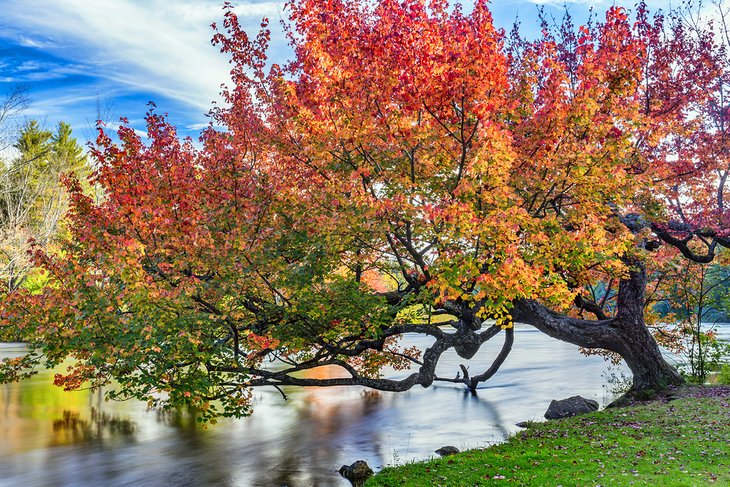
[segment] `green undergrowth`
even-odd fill
[[[540,486],[627,486],[631,485],[674,486],[730,485],[730,397],[724,393],[718,397],[687,397],[666,402],[658,401],[630,407],[604,410],[596,413],[563,420],[532,424],[528,430],[516,434],[503,444],[480,450],[472,450],[453,456],[385,469],[365,483],[366,487],[385,486],[482,486],[505,485]]]

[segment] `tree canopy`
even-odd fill
[[[68,371],[56,375],[56,383],[69,389],[116,384],[111,397],[136,397],[158,406],[194,405],[204,418],[249,413],[251,387],[361,385],[394,392],[439,381],[462,383],[473,390],[496,371],[512,347],[514,321],[529,323],[556,338],[621,354],[633,371],[635,391],[680,381],[676,371],[666,364],[644,324],[646,266],[658,245],[667,244],[694,260],[711,260],[717,247],[727,245],[724,198],[727,163],[724,153],[726,62],[723,44],[708,29],[688,27],[681,17],[652,17],[640,3],[632,19],[622,7],[609,8],[604,19],[576,28],[569,17],[534,41],[495,29],[486,1],[476,1],[471,13],[440,0],[319,1],[298,0],[288,3],[286,28],[294,59],[282,66],[267,64],[267,20],[254,38],[243,31],[230,4],[214,41],[231,60],[233,84],[223,89],[225,104],[210,111],[214,121],[197,144],[180,138],[164,117],[150,110],[146,142],[125,122],[114,137],[102,127],[93,154],[97,166],[90,180],[104,190],[102,201],[87,196],[76,178],[66,180],[71,195],[70,234],[59,252],[35,251],[35,261],[47,271],[51,283],[38,293],[14,292],[3,301],[3,331],[20,330],[31,351],[27,356],[3,363],[4,380],[20,378],[36,363],[52,368],[72,357]],[[435,371],[440,356],[451,348],[468,361],[489,338],[504,335],[502,351],[482,374],[441,377]],[[617,306],[610,314],[585,291],[587,285],[614,279],[619,283]],[[404,332],[431,335],[434,343],[422,351],[398,346]],[[382,376],[387,367],[412,369],[399,381]],[[306,372],[326,365],[339,371],[329,379]]]
[[[25,283],[33,264],[28,254],[30,239],[41,249],[55,242],[68,204],[68,196],[60,181],[62,174],[67,173],[83,177],[88,171],[86,156],[74,137],[70,125],[60,122],[55,133],[42,128],[37,120],[29,120],[21,127],[13,145],[15,153],[0,169],[0,275],[7,291],[12,291]]]

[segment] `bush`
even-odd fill
[[[725,385],[730,385],[730,364],[725,363],[727,364],[723,364],[717,376],[717,383]]]

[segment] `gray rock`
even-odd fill
[[[439,454],[441,456],[445,456],[457,454],[461,451],[459,449],[453,446],[445,446],[436,450],[435,453]]]
[[[359,460],[350,465],[344,465],[339,469],[339,473],[345,478],[355,485],[362,485],[367,478],[373,475],[373,471],[364,460]]]
[[[574,396],[569,398],[561,400],[553,400],[550,404],[544,416],[547,419],[556,419],[568,417],[587,413],[597,411],[599,406],[597,402],[593,400],[584,398],[580,396]]]

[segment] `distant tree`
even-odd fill
[[[28,87],[24,85],[16,85],[7,91],[4,98],[0,102],[0,160],[6,157],[8,149],[12,146],[16,139],[19,128],[18,118],[29,105]]]
[[[663,304],[667,312],[660,318],[667,323],[663,331],[673,334],[679,346],[676,351],[684,360],[680,365],[687,377],[694,382],[704,383],[711,371],[719,369],[723,362],[730,358],[730,348],[727,343],[718,339],[716,331],[717,316],[723,316],[727,311],[728,299],[728,289],[730,285],[730,268],[722,264],[727,264],[727,256],[722,255],[724,262],[710,265],[696,263],[677,255],[665,263],[655,276],[656,281],[652,298],[652,303]]]
[[[82,176],[88,173],[85,156],[82,149],[72,135],[70,125],[60,122],[55,133],[41,128],[36,120],[26,122],[14,144],[17,154],[9,163],[0,168],[0,274],[8,291],[14,290],[24,282],[32,266],[29,253],[31,240],[40,248],[46,248],[58,235],[60,222],[68,207],[68,193],[61,183],[61,175],[73,173]]]

